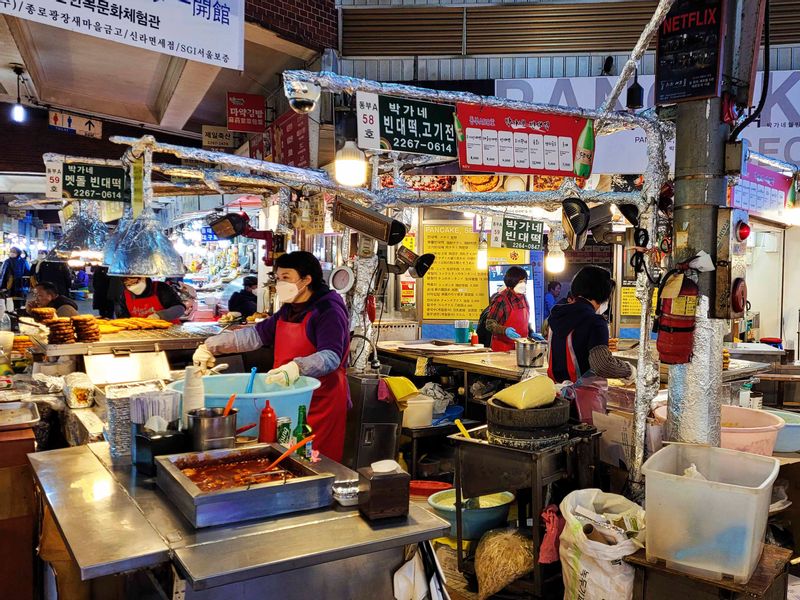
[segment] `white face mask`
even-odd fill
[[[513,289],[514,292],[518,294],[525,294],[526,290],[526,281],[520,281]]]
[[[146,288],[146,280],[142,280],[134,284],[126,286],[131,293],[135,295],[139,295],[143,293]]]
[[[604,301],[596,310],[596,314],[601,315],[605,313],[608,309],[609,303],[608,301]]]
[[[300,289],[296,283],[285,281],[278,281],[276,284],[276,293],[279,300],[283,303],[290,303],[294,301],[300,293]]]

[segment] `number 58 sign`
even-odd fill
[[[46,198],[51,199],[61,199],[63,191],[63,162],[46,162],[46,183],[47,187],[46,192]]]

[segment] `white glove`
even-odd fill
[[[631,374],[626,378],[623,381],[630,383],[635,383],[637,375],[637,370],[635,366],[631,364],[630,366],[631,370]]]
[[[214,355],[209,350],[205,344],[200,344],[193,355],[193,365],[199,367],[202,369],[209,369],[214,366],[216,360]]]
[[[298,380],[300,373],[298,364],[292,361],[276,369],[270,370],[266,375],[266,384],[278,384],[287,387],[291,386]]]
[[[263,346],[263,344],[258,333],[254,327],[249,327],[233,331],[226,331],[222,333],[208,338],[205,343],[208,349],[216,355],[223,354],[241,353],[255,350]]]

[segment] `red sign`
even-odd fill
[[[503,109],[458,103],[456,115],[459,161],[462,170],[501,173],[538,174],[572,177],[588,177],[591,173],[591,168],[594,155],[594,124],[592,120],[559,115],[551,115],[528,111]]]
[[[303,168],[310,167],[309,128],[308,114],[299,114],[290,110],[279,117],[271,126],[272,157],[273,162]]]
[[[730,206],[757,213],[773,212],[783,210],[789,190],[792,184],[792,178],[759,165],[747,164],[747,174],[742,175],[737,185],[732,188],[730,196]]]
[[[266,126],[265,119],[265,100],[263,96],[243,93],[227,92],[227,128],[229,131],[244,132],[251,132],[260,133],[264,131]]]
[[[266,134],[260,133],[250,138],[249,151],[250,158],[253,158],[259,160],[265,160],[265,138]]]

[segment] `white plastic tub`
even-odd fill
[[[668,567],[718,580],[725,576],[732,576],[737,583],[744,583],[749,580],[761,555],[773,484],[779,471],[778,459],[724,449],[685,444],[670,444],[652,456],[643,466],[646,484],[646,552],[648,561],[665,560]],[[693,464],[707,480],[691,479],[682,474]]]
[[[784,420],[777,416],[765,411],[723,404],[721,412],[721,447],[724,448],[768,456],[772,455],[779,432],[785,425]],[[662,406],[653,411],[656,421],[662,423],[666,422],[667,406]]]
[[[433,415],[434,399],[420,394],[412,397],[407,400],[407,406],[403,413],[403,421],[402,426],[411,428],[416,427],[424,427],[432,425]]]

